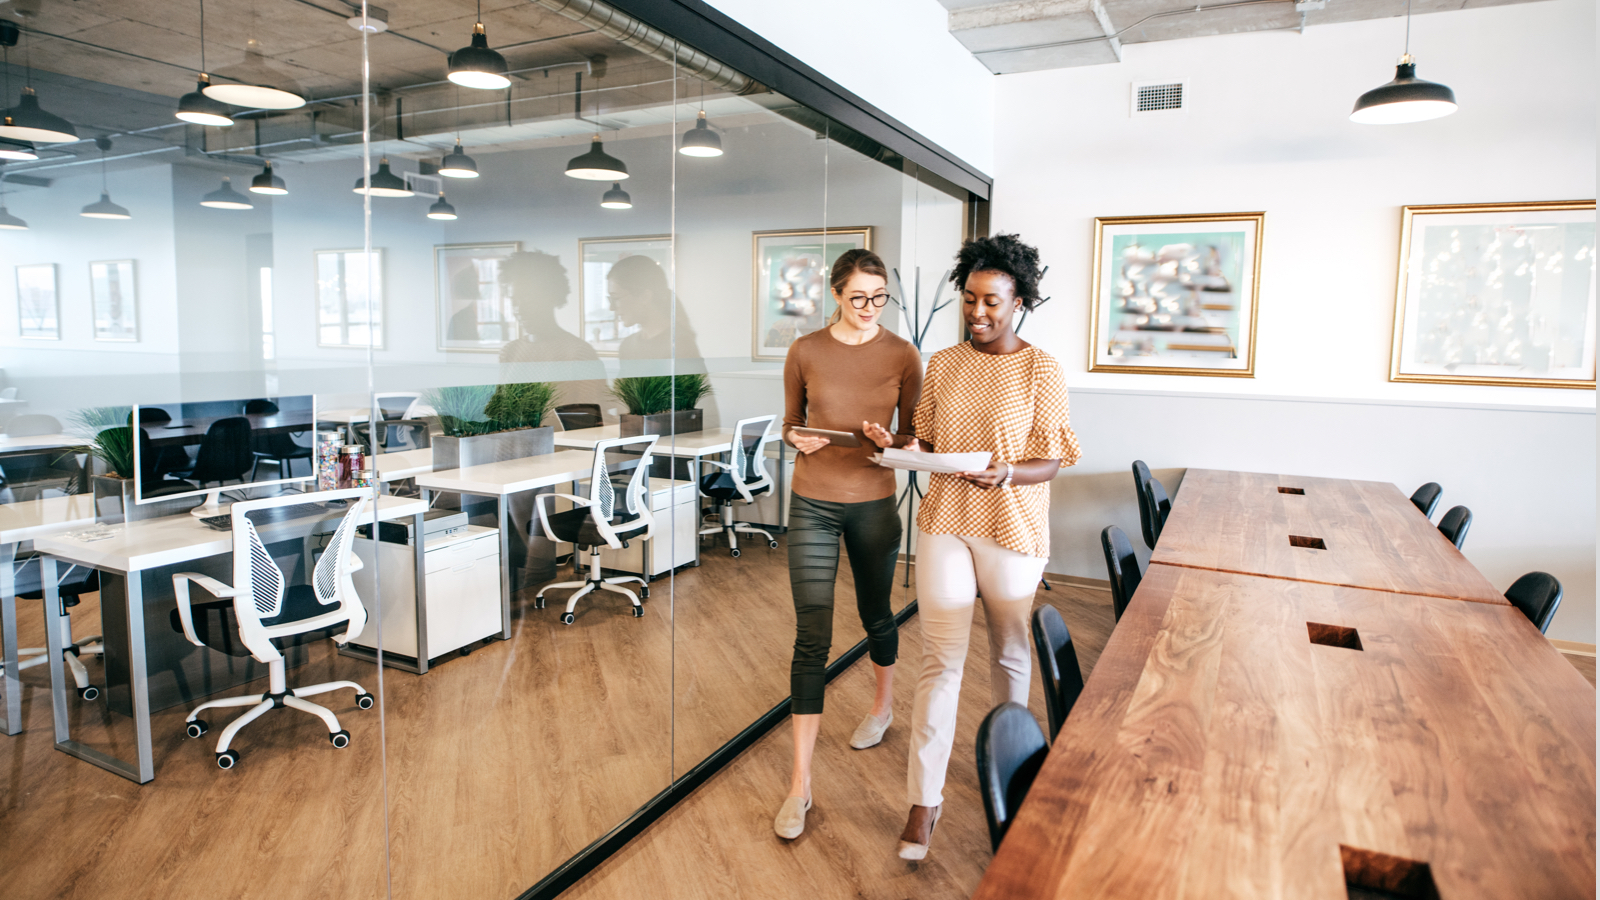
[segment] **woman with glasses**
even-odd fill
[[[1064,379],[1056,359],[1019,338],[1014,328],[1017,312],[1041,305],[1039,253],[1010,234],[965,242],[950,280],[961,290],[961,307],[970,340],[934,354],[929,361],[925,387],[915,412],[915,449],[946,453],[989,452],[992,460],[985,471],[932,475],[918,516],[917,585],[923,657],[914,697],[907,789],[912,807],[897,850],[902,859],[925,858],[943,801],[942,790],[955,733],[959,693],[977,598],[982,596],[989,641],[992,706],[1009,701],[1027,706],[1031,674],[1028,624],[1035,592],[1049,554],[1050,480],[1081,456],[1077,439],[1070,426]]]
[[[902,447],[911,441],[911,421],[922,383],[921,358],[915,346],[879,324],[888,300],[886,266],[875,253],[855,248],[842,254],[831,269],[830,285],[838,308],[827,326],[797,339],[788,350],[784,375],[786,399],[783,438],[797,450],[787,536],[791,584],[798,622],[791,674],[794,764],[789,793],[774,821],[775,833],[789,840],[801,835],[812,802],[811,763],[823,709],[825,670],[831,645],[835,585],[841,537],[851,564],[858,610],[865,630],[877,685],[873,706],[851,737],[851,747],[864,750],[878,744],[892,721],[893,676],[899,641],[890,601],[902,530],[893,471],[876,465],[870,458],[877,448]],[[837,438],[795,432],[796,427],[849,433]],[[898,413],[897,432],[888,431]]]

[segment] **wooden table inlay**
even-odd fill
[[[975,898],[1345,898],[1347,881],[1441,899],[1595,897],[1595,691],[1515,608],[1169,565],[1152,566],[1115,631],[976,894]],[[1311,498],[1317,483],[1297,478]],[[1332,547],[1341,532],[1324,531]]]
[[[1441,597],[1504,605],[1507,601],[1394,485],[1377,482],[1188,469],[1150,562],[1407,594]]]

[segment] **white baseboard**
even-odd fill
[[[1577,656],[1596,657],[1596,645],[1555,639],[1550,639],[1550,644],[1563,653]]]

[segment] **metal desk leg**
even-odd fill
[[[511,578],[509,548],[510,538],[508,503],[508,494],[497,494],[497,519],[499,527],[502,622],[502,639],[510,640],[511,636]]]
[[[21,686],[19,670],[14,564],[16,544],[7,544],[0,548],[0,629],[3,633],[3,647],[0,651],[4,658],[4,672],[5,716],[0,728],[7,735],[16,735],[22,730],[21,711]]]
[[[416,618],[417,652],[417,674],[424,674],[428,671],[430,655],[427,638],[426,587],[426,564],[424,534],[424,524],[428,492],[423,490],[423,510],[414,516],[413,535],[415,572],[414,583],[415,592],[414,605]]]
[[[141,572],[128,573],[125,579],[128,613],[130,684],[133,703],[137,758],[134,764],[70,739],[64,667],[61,663],[62,647],[60,621],[62,609],[58,588],[57,562],[54,558],[46,556],[41,558],[41,577],[44,589],[45,626],[50,657],[52,707],[55,721],[56,749],[141,784],[153,781],[153,759],[146,651],[144,632]]]

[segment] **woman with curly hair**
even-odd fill
[[[990,645],[992,703],[1027,703],[1031,673],[1028,620],[1049,551],[1048,519],[1051,478],[1080,458],[1079,445],[1069,423],[1066,388],[1056,359],[1020,339],[1013,328],[1017,313],[1040,306],[1038,252],[1012,234],[967,241],[959,252],[951,280],[958,288],[970,340],[934,354],[928,364],[922,393],[914,415],[915,449],[948,453],[988,451],[993,457],[986,471],[933,475],[918,517],[917,582],[923,661],[915,692],[908,774],[910,812],[897,855],[914,861],[925,857],[943,800],[942,791],[955,731],[959,692],[977,597],[983,598]]]

